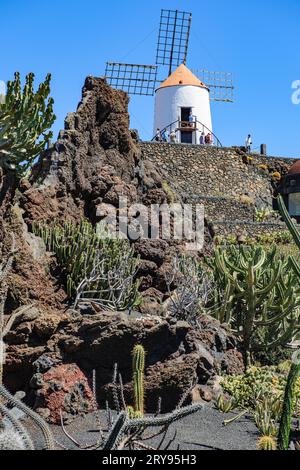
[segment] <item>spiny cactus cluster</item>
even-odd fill
[[[166,429],[173,423],[183,418],[199,411],[203,408],[203,404],[194,404],[176,410],[171,413],[162,416],[154,417],[144,417],[131,419],[125,411],[120,412],[106,439],[99,449],[100,450],[106,450],[123,449],[129,441],[133,446],[133,442],[130,437],[136,435],[138,437],[142,436],[146,429],[157,427]],[[120,444],[122,440],[124,443]]]
[[[49,251],[54,251],[59,264],[64,270],[66,274],[67,292],[70,297],[76,297],[75,306],[81,301],[92,299],[103,308],[124,310],[139,303],[140,299],[138,292],[140,282],[134,279],[139,263],[139,258],[135,257],[133,249],[126,240],[114,239],[97,234],[92,224],[85,220],[77,225],[67,221],[62,225],[56,222],[50,226],[44,225],[33,225],[33,232],[37,235],[42,237]]]
[[[14,80],[7,83],[7,93],[4,101],[0,103],[0,166],[10,170],[15,170],[19,176],[23,176],[33,163],[35,159],[45,147],[52,137],[52,133],[48,131],[55,120],[55,116],[53,113],[53,99],[49,97],[51,76],[49,73],[44,82],[40,84],[38,90],[34,92],[34,73],[29,73],[26,77],[25,84],[22,91],[21,85],[20,74],[16,71]]]
[[[295,335],[300,329],[299,311],[300,303],[300,287],[296,262],[292,257],[281,259],[275,248],[268,252],[259,246],[247,247],[240,247],[232,246],[227,249],[217,248],[213,260],[208,262],[213,269],[216,286],[214,303],[211,311],[222,323],[227,322],[242,338],[243,346],[246,362],[250,365],[252,353],[273,350],[292,341]]]
[[[257,450],[269,451],[273,451],[277,449],[276,442],[276,440],[271,436],[264,436],[260,437],[257,443]]]
[[[263,399],[272,398],[274,401],[273,405],[269,404],[269,408],[272,406],[274,412],[273,414],[278,416],[280,413],[279,405],[275,403],[278,398],[282,402],[286,383],[287,372],[290,367],[290,361],[287,362],[283,371],[282,369],[282,365],[274,366],[269,366],[259,367],[253,366],[247,369],[243,375],[234,376],[230,375],[223,375],[221,383],[223,390],[235,399],[239,407],[255,409],[257,406],[259,401]],[[295,403],[300,412],[300,376],[296,382],[295,395],[294,393]]]

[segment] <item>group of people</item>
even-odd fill
[[[177,143],[177,138],[175,130],[173,130],[169,133],[170,132],[166,129],[165,128],[162,132],[158,127],[155,136],[155,141],[159,142],[172,143]]]
[[[205,134],[203,131],[200,136],[200,145],[213,145],[213,137],[211,133],[209,131],[205,136]]]
[[[165,128],[162,132],[158,127],[155,136],[155,141],[157,142],[170,143],[176,143],[178,142],[177,137],[175,130],[173,130],[169,133],[170,132],[166,129]],[[213,137],[211,132],[208,132],[206,135],[203,131],[200,136],[200,139],[199,144],[202,145],[213,145]]]

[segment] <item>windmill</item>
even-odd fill
[[[199,143],[202,136],[209,134],[211,139],[210,143],[221,145],[219,141],[213,133],[211,120],[210,101],[227,102],[233,102],[233,88],[232,73],[201,70],[190,71],[186,66],[192,18],[192,13],[183,11],[161,9],[155,65],[130,64],[111,62],[106,63],[105,77],[107,81],[113,88],[121,89],[131,95],[155,96],[154,134],[159,130],[161,136],[167,129],[169,134],[176,135],[175,140],[184,143]],[[164,67],[168,67],[168,78],[164,81],[159,78],[165,72]]]

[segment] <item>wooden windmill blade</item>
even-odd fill
[[[106,64],[105,77],[109,85],[116,89],[120,89],[132,95],[136,95],[153,96],[157,82],[157,75],[158,67],[154,65],[128,64],[124,63],[107,62]]]
[[[189,12],[162,9],[161,12],[157,47],[156,56],[156,64],[169,66],[169,76],[172,72],[172,68],[177,67],[181,64],[186,62],[190,32],[192,14]]]
[[[204,69],[200,70],[193,70],[193,72],[210,90],[210,99],[213,101],[230,102],[231,104],[234,100],[233,92],[234,88],[233,83],[232,73],[228,72],[224,72],[210,71]]]

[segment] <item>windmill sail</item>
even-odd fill
[[[232,73],[228,72],[209,71],[204,69],[200,70],[193,70],[193,72],[210,90],[210,98],[212,101],[233,102],[234,97],[233,92],[234,88],[233,83]]]
[[[186,63],[192,15],[190,12],[186,12],[175,10],[168,10],[162,9],[161,13],[156,58],[156,64],[165,65],[169,66],[169,76],[171,73],[173,67],[177,67],[182,63]]]
[[[153,65],[127,64],[123,63],[106,62],[105,77],[109,85],[117,89],[121,89],[129,94],[152,96],[154,93],[157,80],[157,66]]]

